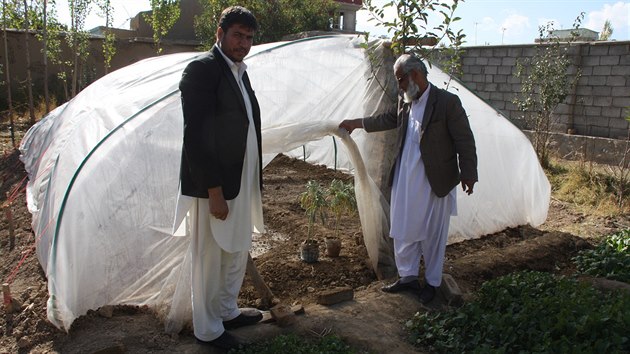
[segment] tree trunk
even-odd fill
[[[26,52],[27,82],[28,101],[29,107],[30,123],[33,124],[35,123],[35,117],[32,86],[31,67],[29,40],[30,32],[29,34],[28,7],[27,0],[23,0],[25,14],[24,15],[25,46]]]
[[[3,0],[3,26],[4,42],[5,64],[5,71],[7,90],[8,113],[10,121],[10,132],[12,144],[15,149],[16,146],[15,136],[14,129],[14,121],[13,114],[11,81],[10,72],[9,56],[7,40],[6,21],[6,0]]]
[[[43,5],[43,27],[44,25],[43,32],[43,53],[44,75],[44,85],[45,105],[46,113],[50,112],[50,102],[48,82],[48,59],[47,61],[48,53],[48,30],[47,25],[48,27],[47,18],[47,0],[44,0]]]

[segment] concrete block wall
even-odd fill
[[[585,42],[571,44],[567,51],[573,64],[569,69],[569,74],[575,75],[579,68],[581,75],[575,88],[563,103],[558,106],[555,112],[556,122],[553,129],[558,132],[570,132],[574,134],[617,139],[627,139],[630,124],[625,118],[630,109],[630,41],[611,42]],[[515,77],[517,60],[532,57],[536,52],[536,44],[523,45],[466,47],[462,56],[462,73],[460,80],[478,95],[503,113],[520,127],[527,128],[522,118],[522,114],[512,102],[521,89],[520,80]]]

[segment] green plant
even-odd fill
[[[275,354],[280,353],[303,354],[346,354],[357,353],[353,349],[336,336],[332,335],[328,335],[320,337],[315,340],[311,338],[301,337],[294,334],[288,335],[281,335],[266,341],[234,351],[230,351],[230,353],[247,354]]]
[[[588,284],[564,277],[557,277],[547,273],[526,271],[512,274],[483,283],[476,299],[459,308],[446,312],[417,313],[407,324],[414,344],[431,352],[446,353],[580,353],[600,352],[604,353],[621,353],[630,351],[630,342],[627,330],[630,326],[630,295],[621,291],[604,295]]]
[[[601,276],[606,278],[630,283],[630,229],[627,229],[608,236],[593,250],[583,250],[573,259],[577,266],[577,269],[579,273],[595,276]]]
[[[339,222],[342,215],[347,214],[353,214],[357,209],[356,197],[354,191],[354,187],[352,183],[345,183],[341,180],[333,179],[326,193],[328,201],[328,207],[329,209],[335,217],[334,234],[338,237],[339,227]]]
[[[568,44],[562,44],[560,39],[552,36],[554,27],[549,23],[539,27],[539,39],[541,43],[536,48],[537,52],[533,57],[517,61],[517,68],[515,76],[521,80],[521,93],[513,99],[513,102],[524,115],[523,117],[527,128],[533,130],[533,145],[541,164],[546,167],[549,162],[549,151],[551,131],[556,121],[553,113],[557,106],[563,102],[581,75],[579,69],[573,77],[568,74],[568,70],[572,63],[568,55]],[[578,28],[585,13],[583,13],[575,20],[574,29]],[[569,42],[573,40],[577,34],[575,34]]]
[[[322,224],[325,224],[327,216],[326,211],[328,204],[326,197],[326,193],[321,184],[313,180],[309,180],[306,185],[306,190],[301,194],[299,199],[300,205],[305,211],[305,212],[308,217],[308,228],[307,239],[311,239],[312,237],[314,223],[318,217],[321,219]]]

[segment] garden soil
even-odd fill
[[[339,227],[342,249],[338,258],[327,257],[323,248],[318,262],[308,264],[299,259],[299,245],[307,236],[307,219],[297,200],[308,180],[315,180],[327,186],[334,178],[352,182],[352,177],[344,173],[280,155],[264,169],[264,211],[267,233],[259,238],[252,252],[257,269],[279,302],[288,305],[302,305],[305,312],[296,315],[294,323],[282,327],[275,323],[264,323],[235,330],[236,335],[253,342],[263,340],[282,333],[293,333],[313,337],[336,334],[358,350],[375,353],[410,353],[419,351],[408,343],[403,323],[417,312],[442,310],[449,307],[441,294],[427,306],[422,305],[414,294],[386,294],[379,289],[391,280],[379,280],[369,266],[358,216],[343,216]],[[47,280],[35,256],[34,239],[25,200],[25,172],[16,152],[5,137],[3,141],[0,165],[0,198],[3,203],[0,227],[0,274],[3,283],[10,281],[11,295],[22,303],[21,309],[13,313],[0,309],[0,353],[189,353],[220,352],[197,344],[189,327],[177,335],[166,334],[162,323],[148,308],[127,306],[108,307],[87,313],[76,320],[68,333],[56,329],[46,320]],[[579,213],[570,205],[552,199],[548,220],[538,228],[527,226],[507,229],[492,235],[448,246],[444,272],[452,275],[467,299],[485,281],[518,270],[528,269],[567,274],[574,272],[570,259],[581,249],[590,247],[598,237],[610,234],[630,225],[629,217],[605,218]],[[316,304],[319,292],[348,286],[353,292],[353,299],[330,306]],[[246,277],[239,299],[241,307],[263,307],[250,279]],[[315,236],[321,240],[334,234],[333,226],[316,224]],[[12,213],[15,242],[11,250],[7,210]]]

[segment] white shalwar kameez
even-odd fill
[[[421,256],[424,257],[425,271],[425,278],[428,284],[436,287],[441,284],[444,254],[448,233],[449,220],[451,215],[456,215],[457,211],[455,187],[447,196],[441,198],[437,197],[432,190],[426,175],[419,144],[422,137],[421,126],[430,89],[430,85],[421,96],[412,102],[403,150],[397,161],[393,183],[390,212],[391,216],[390,236],[394,239],[395,258],[400,278],[418,276]]]
[[[195,198],[188,213],[191,237],[192,265],[192,305],[194,336],[200,340],[209,341],[216,339],[224,332],[223,321],[234,319],[241,313],[236,302],[245,275],[248,254],[252,241],[252,231],[263,232],[262,200],[259,185],[259,157],[251,101],[241,79],[247,66],[243,63],[234,63],[223,54],[234,75],[243,95],[250,124],[247,137],[247,145],[241,180],[240,192],[235,199],[226,201],[230,212],[225,220],[219,220],[210,214],[208,200]]]

